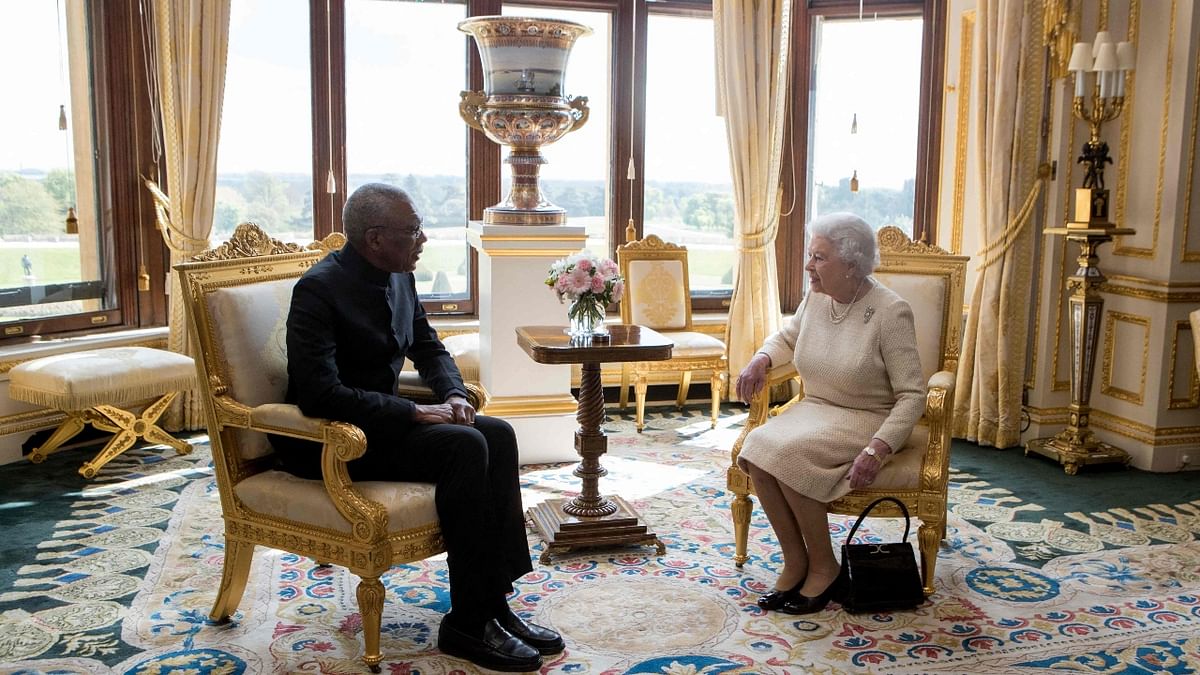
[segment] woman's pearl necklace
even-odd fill
[[[829,314],[831,322],[835,324],[840,324],[850,313],[853,306],[859,298],[863,285],[867,281],[867,277],[864,277],[856,288],[856,292],[851,302],[847,305],[845,310],[840,314],[838,314],[835,307],[838,303],[834,300],[832,295],[830,295]]]

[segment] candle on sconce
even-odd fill
[[[1097,72],[1100,79],[1100,99],[1107,99],[1116,94],[1114,93],[1117,70],[1116,46],[1109,40],[1100,46],[1093,68]]]
[[[1125,81],[1128,73],[1134,70],[1136,59],[1136,54],[1132,43],[1128,41],[1123,41],[1117,44],[1116,51],[1117,64],[1120,72],[1117,77],[1116,94],[1119,98],[1125,96]]]
[[[1078,42],[1074,44],[1067,70],[1073,73],[1075,85],[1074,97],[1082,97],[1086,95],[1087,78],[1086,73],[1091,70],[1092,60],[1092,45],[1085,42]]]

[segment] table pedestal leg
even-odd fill
[[[613,545],[654,545],[660,555],[665,553],[665,545],[648,528],[634,509],[619,496],[605,497],[599,493],[598,480],[608,472],[600,464],[600,458],[607,450],[607,439],[601,427],[604,416],[604,402],[599,363],[583,363],[577,417],[580,426],[575,435],[575,447],[582,460],[573,473],[581,479],[581,493],[571,500],[551,499],[530,508],[529,513],[546,546],[539,560],[544,564],[548,563],[551,555],[574,548]]]

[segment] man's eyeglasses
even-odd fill
[[[373,226],[368,229],[390,229],[409,236],[414,240],[420,239],[423,233],[423,222],[418,222],[412,227],[403,227],[397,226],[393,227],[385,226]]]

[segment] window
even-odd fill
[[[291,0],[233,0],[231,5],[226,78],[219,145],[214,220],[210,240],[213,246],[229,238],[238,223],[254,220],[275,238],[305,244],[313,240],[313,159],[309,20],[307,8]]]
[[[544,17],[571,21],[588,26],[594,32],[577,40],[570,53],[565,82],[568,96],[582,95],[588,98],[589,120],[581,130],[571,132],[556,142],[540,150],[548,162],[540,174],[539,183],[547,198],[553,203],[566,209],[570,225],[586,227],[588,249],[595,253],[611,256],[616,247],[610,245],[611,201],[610,185],[612,105],[612,13],[605,11],[571,10],[521,5],[505,5],[503,14]],[[512,175],[506,171],[504,181],[509,181]]]
[[[732,292],[734,258],[734,207],[725,121],[716,115],[715,49],[712,17],[651,14],[648,19],[647,48],[644,232],[688,248],[689,284],[693,295],[727,295]]]
[[[63,3],[34,1],[0,3],[0,60],[9,65],[0,70],[0,88],[21,104],[0,106],[0,324],[4,324],[4,336],[44,332],[46,319],[113,309],[117,304],[105,258],[113,244],[103,236],[97,220],[95,144],[88,6],[80,0]],[[107,323],[107,315],[97,313],[99,323]]]
[[[877,229],[893,224],[913,236],[923,27],[921,17],[825,19],[819,16],[814,20],[813,55],[815,78],[809,146],[811,150],[808,189],[808,219],[836,211],[854,211]],[[879,58],[878,52],[863,45],[888,44],[887,58]]]
[[[458,115],[459,94],[467,85],[466,53],[456,27],[466,16],[466,5],[455,1],[444,4],[355,0],[346,3],[345,69],[347,194],[367,182],[383,182],[399,186],[409,194],[422,218],[427,240],[415,274],[419,293],[428,300],[442,301],[468,298],[471,292],[469,247],[464,234],[467,223],[467,127]]]

